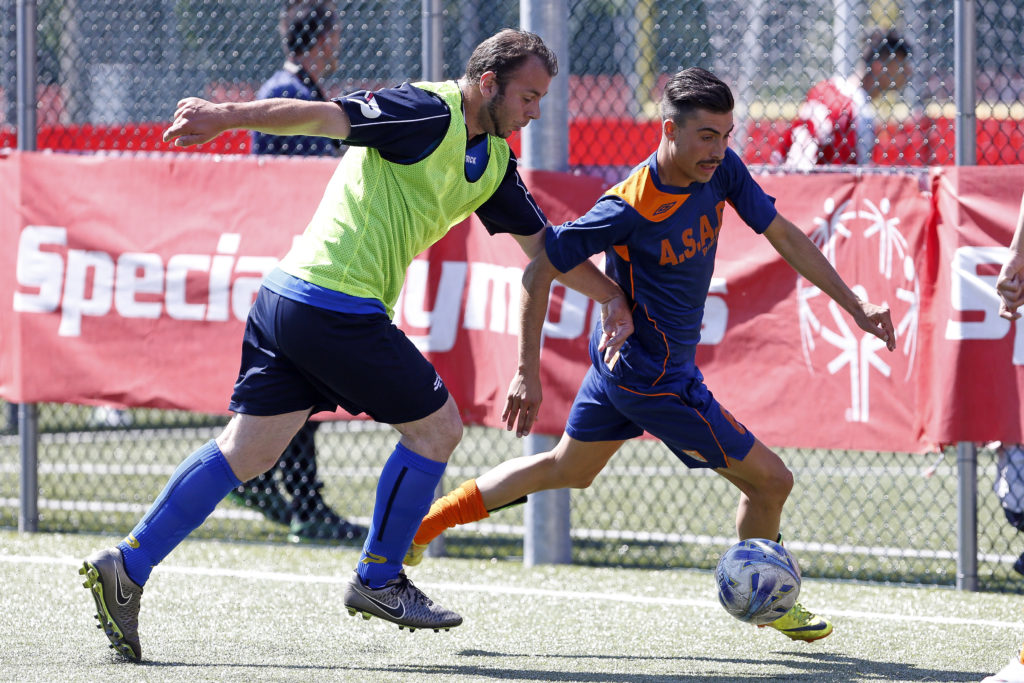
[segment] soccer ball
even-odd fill
[[[725,609],[734,617],[745,622],[760,625],[771,623],[782,616],[791,609],[797,600],[801,583],[801,574],[797,562],[781,544],[765,539],[755,538],[741,541],[727,550],[720,559],[715,573],[719,600]]]

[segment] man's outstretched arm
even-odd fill
[[[860,328],[883,340],[890,351],[895,350],[896,338],[888,307],[860,300],[849,288],[818,248],[799,228],[779,214],[763,233],[776,250],[795,270],[829,296],[848,312]]]
[[[617,284],[588,259],[565,273],[555,270],[553,278],[562,284],[587,296],[602,305],[602,315],[603,335],[600,349],[605,355],[606,362],[615,355],[633,331],[632,317],[625,295]],[[552,228],[549,223],[545,229],[533,235],[522,236],[518,235],[514,236],[528,257],[535,260],[539,254],[544,253],[544,233]]]
[[[344,139],[349,135],[351,128],[349,119],[343,108],[334,102],[309,101],[287,98],[275,98],[239,103],[216,104],[199,98],[191,97],[179,101],[171,124],[163,133],[163,140],[181,147],[205,143],[227,130],[238,129],[252,130],[275,135],[308,135]]]
[[[550,287],[553,280],[562,275],[551,263],[543,249],[525,269],[520,304],[519,358],[517,372],[510,385],[502,417],[508,430],[516,429],[517,436],[523,437],[529,433],[538,416],[542,397],[540,378],[540,356],[542,333],[548,305]],[[586,293],[602,305],[602,321],[604,328],[602,346],[606,356],[616,351],[633,331],[632,317],[624,296],[617,284],[586,261],[569,272],[575,272],[589,264],[601,277],[592,281],[589,275],[582,276],[589,282]]]

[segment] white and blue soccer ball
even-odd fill
[[[758,625],[768,624],[781,617],[793,607],[800,591],[801,577],[799,566],[792,556],[781,544],[766,539],[754,538],[741,541],[728,549],[721,557],[715,573],[719,599],[726,611],[739,620]]]

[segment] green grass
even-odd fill
[[[146,589],[140,623],[145,664],[133,665],[118,660],[94,625],[92,600],[76,572],[83,556],[118,539],[84,534],[20,534],[0,531],[0,573],[4,638],[0,653],[0,679],[24,681],[89,680],[128,681],[585,681],[608,682],[671,681],[976,681],[1001,667],[1022,643],[1024,596],[806,579],[800,599],[810,608],[833,617],[835,634],[813,644],[792,642],[770,629],[757,629],[734,620],[716,604],[709,570],[650,570],[572,566],[524,567],[521,563],[492,560],[430,559],[409,574],[434,598],[464,614],[465,624],[449,633],[400,631],[390,623],[348,617],[342,603],[343,589],[357,556],[354,550],[188,540],[156,569]]]

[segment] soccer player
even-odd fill
[[[1003,265],[997,279],[996,289],[1000,299],[1000,316],[1010,320],[1020,319],[1021,314],[1017,309],[1024,305],[1024,197],[1022,201],[1017,221],[1016,228],[1009,247],[1011,252],[1009,258]]]
[[[547,221],[523,185],[506,138],[540,116],[539,104],[558,68],[555,56],[535,34],[507,28],[479,44],[459,81],[407,84],[374,92],[359,91],[326,103],[277,98],[237,104],[214,104],[194,97],[182,100],[163,138],[181,146],[205,143],[226,130],[240,128],[270,133],[325,136],[344,140],[349,146],[304,234],[264,282],[249,313],[243,343],[241,366],[229,407],[235,413],[221,435],[198,448],[177,469],[146,515],[121,543],[88,556],[81,569],[96,603],[99,621],[113,647],[129,661],[141,658],[138,622],[140,599],[152,569],[210,514],[231,489],[270,468],[312,412],[341,408],[391,425],[402,435],[380,474],[368,538],[343,600],[351,615],[376,616],[409,628],[447,629],[461,624],[462,617],[427,598],[405,575],[401,563],[463,429],[458,408],[434,368],[390,319],[410,261],[474,211],[491,233],[511,233],[531,258],[541,250]],[[563,282],[600,301],[616,336],[606,341],[614,349],[633,328],[620,287],[591,264],[584,264]]]
[[[1022,201],[1014,234],[1010,244],[1010,256],[1001,268],[996,287],[1000,300],[1000,316],[1010,320],[1020,319],[1021,314],[1017,309],[1024,305],[1024,197]],[[1024,646],[1017,656],[998,672],[984,679],[982,683],[1024,683]]]
[[[797,117],[781,138],[779,148],[772,152],[772,162],[791,168],[808,170],[817,165],[871,165],[876,137],[876,102],[888,92],[902,90],[911,74],[909,45],[898,32],[891,30],[885,34],[872,36],[865,47],[862,68],[853,75],[836,75],[818,83],[811,88],[800,108]]]
[[[545,248],[524,271],[519,371],[510,385],[503,420],[521,436],[531,431],[541,400],[539,369],[540,338],[551,279],[604,251],[607,273],[623,288],[633,312],[634,333],[617,352],[600,348],[601,328],[597,324],[590,346],[591,365],[573,404],[563,436],[553,451],[506,461],[435,502],[415,537],[405,563],[418,564],[428,543],[448,527],[475,521],[531,492],[568,487],[586,488],[624,442],[646,431],[662,440],[688,468],[710,468],[740,489],[736,526],[739,538],[780,539],[781,512],[793,485],[793,476],[781,459],[717,402],[704,383],[694,358],[726,203],[731,204],[748,227],[765,236],[784,259],[843,308],[863,330],[882,339],[891,352],[896,340],[888,308],[859,300],[809,238],[780,213],[727,143],[733,128],[733,97],[727,85],[706,70],[691,67],[672,76],[661,99],[662,135],[657,151],[608,191],[584,217],[546,231]],[[798,605],[772,625],[791,638],[812,641],[832,633],[831,623]]]

